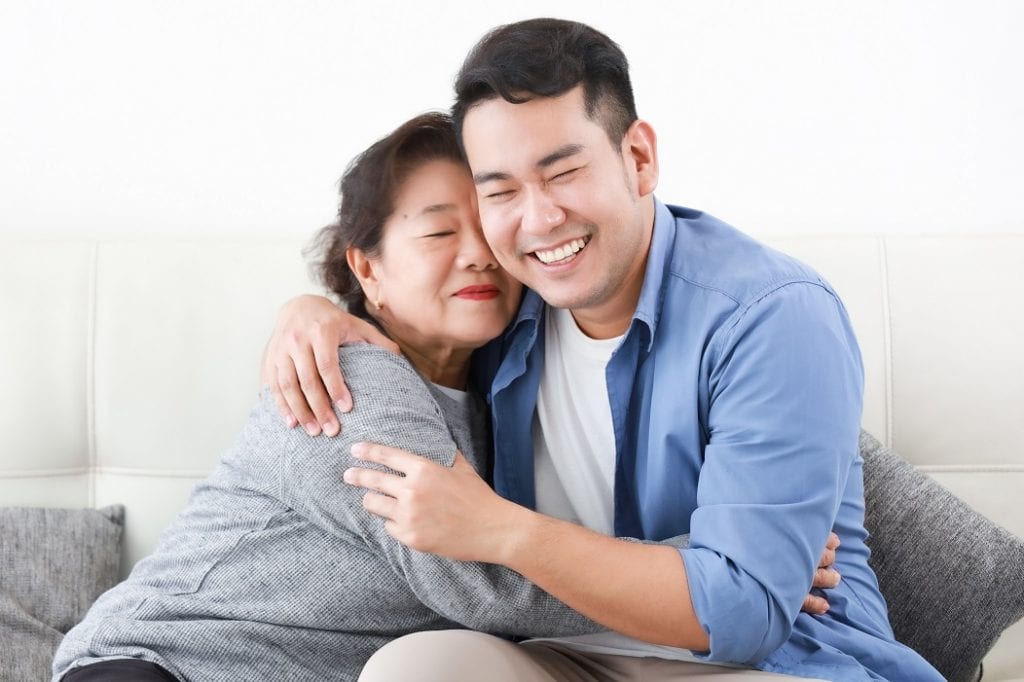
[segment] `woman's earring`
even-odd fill
[[[381,310],[384,308],[384,304],[382,300],[378,299],[374,302],[374,304],[377,309],[377,310]]]

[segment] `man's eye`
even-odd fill
[[[560,180],[567,179],[577,172],[580,168],[573,168],[557,174],[552,177],[551,180]]]
[[[485,198],[490,199],[501,199],[510,197],[512,193],[512,190],[503,190],[489,193],[485,195]]]

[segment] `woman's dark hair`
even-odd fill
[[[347,263],[346,250],[351,247],[358,248],[371,257],[379,256],[384,225],[394,210],[394,203],[403,183],[412,172],[428,162],[439,159],[465,163],[457,142],[450,116],[439,112],[429,112],[411,119],[361,153],[350,162],[340,182],[340,202],[337,222],[322,228],[307,251],[314,258],[313,269],[319,280],[343,302],[352,314],[368,319],[364,295],[358,281]]]
[[[550,18],[538,18],[505,25],[494,29],[481,39],[466,58],[455,81],[456,101],[452,109],[455,131],[461,144],[464,116],[476,103],[498,97],[516,105],[538,97],[556,97],[582,84],[586,115],[592,120],[599,119],[613,145],[618,146],[628,128],[637,118],[627,59],[619,46],[604,34],[582,23]]]

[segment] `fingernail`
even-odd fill
[[[289,416],[284,419],[286,425],[288,429],[295,428],[298,424],[298,420],[293,416]]]
[[[323,425],[323,431],[327,436],[332,437],[338,434],[339,430],[339,426],[337,422],[333,421],[329,421]]]
[[[307,434],[311,436],[317,436],[320,432],[320,428],[318,424],[314,422],[309,422],[304,425],[304,428]]]
[[[346,469],[343,474],[343,480],[347,483],[352,483],[354,476],[351,469]]]
[[[348,412],[352,409],[352,405],[350,399],[338,399],[335,403],[339,410],[343,412]]]
[[[360,442],[352,445],[350,449],[351,454],[353,457],[360,458],[367,452],[368,448],[367,443]]]

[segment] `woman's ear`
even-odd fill
[[[364,293],[365,298],[370,301],[375,301],[379,299],[381,284],[375,261],[367,256],[364,251],[355,247],[347,247],[346,252],[346,259],[349,267],[356,277]]]
[[[656,133],[651,125],[645,121],[638,119],[628,128],[623,140],[623,152],[636,176],[637,192],[640,197],[644,197],[653,193],[657,185],[659,174]]]

